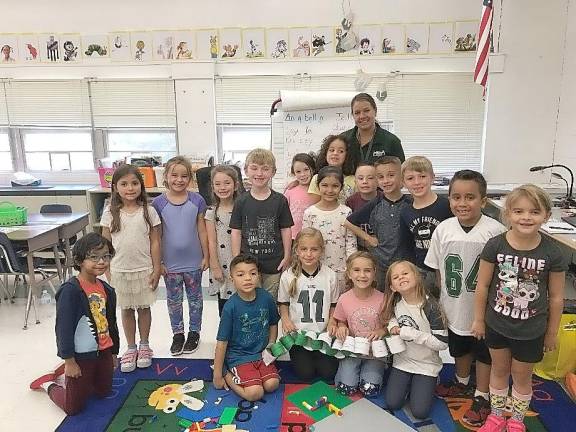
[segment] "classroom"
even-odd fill
[[[576,200],[572,192],[576,167],[576,0],[362,0],[268,1],[136,0],[88,2],[4,0],[0,34],[0,342],[0,379],[8,389],[0,396],[1,431],[317,431],[509,431],[565,431],[576,422]]]

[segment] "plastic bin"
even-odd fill
[[[164,167],[155,167],[153,168],[154,172],[156,181],[156,185],[159,187],[164,186]]]
[[[17,206],[12,203],[7,201],[2,201],[4,202],[0,202],[0,226],[8,226],[25,225],[27,222],[27,208]]]
[[[138,167],[138,168],[141,173],[143,177],[145,187],[147,188],[151,188],[156,186],[156,180],[153,168],[151,167]]]
[[[101,187],[110,188],[112,183],[112,179],[115,169],[113,168],[106,168],[100,167],[97,169],[98,173]]]

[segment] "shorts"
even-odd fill
[[[267,365],[261,360],[244,363],[229,369],[233,376],[233,382],[243,387],[247,387],[257,385],[261,385],[268,380],[273,378],[280,379],[277,369],[274,364]]]
[[[486,326],[485,337],[486,345],[491,349],[509,349],[511,352],[512,358],[518,361],[528,363],[537,363],[541,361],[543,357],[544,339],[545,335],[529,340],[522,340],[512,339],[505,336]]]
[[[489,365],[491,364],[491,359],[489,351],[484,340],[479,340],[473,336],[463,336],[455,333],[448,329],[448,343],[450,355],[455,358],[459,358],[468,354],[472,354],[475,359],[480,362]]]

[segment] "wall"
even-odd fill
[[[562,159],[561,154],[569,151],[565,145],[555,154],[554,150],[557,136],[559,103],[561,95],[565,113],[562,123],[571,123],[572,133],[574,126],[569,118],[576,108],[573,101],[567,103],[566,90],[576,90],[576,81],[562,69],[564,56],[575,58],[564,46],[567,21],[566,11],[569,0],[559,0],[551,2],[542,2],[537,0],[503,1],[500,51],[506,54],[506,62],[503,74],[491,74],[486,121],[484,171],[490,182],[546,182],[550,179],[549,171],[542,173],[529,173],[530,166],[548,164]],[[576,17],[572,14],[572,27],[576,25]],[[560,128],[566,130],[567,124]]]
[[[576,98],[560,97],[561,94],[573,95],[576,91],[576,82],[569,73],[576,69],[576,54],[568,55],[562,72],[564,56],[576,42],[564,46],[567,25],[566,10],[570,0],[547,2],[536,0],[504,0],[503,4],[500,43],[501,55],[492,59],[490,90],[487,101],[484,170],[489,180],[495,182],[549,181],[548,174],[535,175],[528,172],[529,166],[572,157],[575,164],[571,140],[576,131],[571,119],[576,108]],[[101,32],[145,29],[231,27],[253,27],[337,25],[342,17],[342,3],[347,7],[349,1],[322,0],[308,1],[214,0],[210,2],[199,0],[167,0],[162,3],[138,0],[101,0],[96,7],[80,7],[78,2],[55,0],[48,2],[41,0],[3,0],[4,10],[10,11],[10,19],[3,22],[2,32]],[[276,63],[268,61],[224,63],[196,63],[171,65],[29,66],[0,67],[0,76],[17,78],[134,77],[173,77],[181,82],[177,83],[179,139],[182,152],[214,151],[216,138],[213,110],[213,76],[248,74],[292,74],[302,72],[314,74],[354,73],[361,66],[366,72],[407,71],[472,71],[473,57],[440,57],[424,56],[419,58],[394,58],[387,60],[313,60]],[[364,24],[390,22],[411,22],[479,19],[481,8],[480,0],[410,0],[351,0],[356,22]],[[570,12],[568,31],[573,37],[576,30],[576,14],[572,8]],[[495,31],[500,28],[500,0],[496,0]]]

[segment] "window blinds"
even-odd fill
[[[176,110],[174,84],[174,80],[160,80],[134,81],[94,81],[90,82],[92,105],[95,127],[165,127],[176,128]]]
[[[394,132],[402,141],[406,156],[423,155],[431,159],[437,174],[449,174],[464,168],[480,170],[484,106],[481,87],[473,83],[472,75],[465,73],[436,73],[426,74],[398,75],[394,77],[373,75],[372,81],[365,91],[374,96],[384,83],[388,95],[384,101],[376,100],[378,109],[378,119],[392,121]],[[336,76],[295,77],[291,76],[218,78],[215,83],[216,95],[217,122],[232,124],[270,124],[270,107],[281,89],[294,89],[314,91],[335,90],[354,91],[355,75]]]
[[[0,127],[5,126],[9,124],[8,118],[8,114],[5,94],[5,88],[6,84],[7,83],[4,82],[0,83]]]
[[[68,127],[81,126],[90,126],[90,109],[87,82],[82,80],[72,80],[68,81],[9,81],[5,83],[7,106],[11,126],[64,126]],[[0,107],[0,119],[2,110]]]

